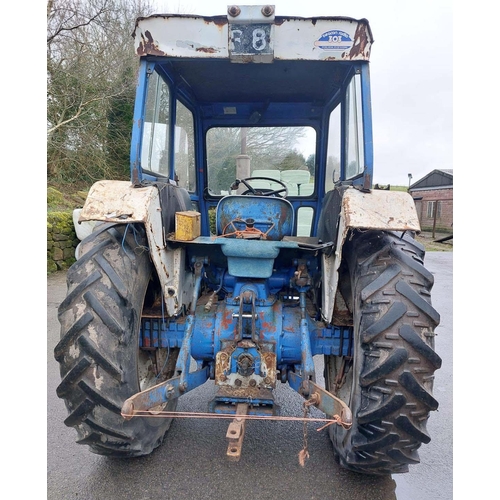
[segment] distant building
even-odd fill
[[[420,223],[422,230],[434,230],[444,232],[452,232],[453,218],[453,169],[436,169],[431,172],[413,184],[409,186],[409,192],[414,199]]]

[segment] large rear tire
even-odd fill
[[[129,397],[172,376],[178,350],[142,351],[139,347],[139,332],[142,310],[153,300],[152,269],[144,230],[141,226],[123,225],[102,225],[81,243],[80,257],[67,272],[68,293],[58,310],[61,327],[61,339],[54,351],[55,358],[60,364],[61,382],[57,389],[57,395],[64,400],[69,413],[64,423],[76,430],[79,444],[87,444],[93,453],[118,457],[133,457],[150,454],[160,444],[173,419],[153,418],[133,418],[127,422],[121,415],[121,406]],[[170,411],[175,410],[177,403],[175,399],[164,408]]]
[[[433,275],[423,266],[424,249],[411,235],[371,231],[354,233],[343,250],[344,261],[341,267],[340,290],[353,316],[354,341],[352,358],[325,357],[325,387],[348,404],[353,414],[353,426],[348,431],[338,426],[330,426],[330,434],[336,454],[342,466],[353,471],[381,475],[408,472],[408,464],[419,463],[418,448],[431,440],[425,428],[430,412],[438,408],[438,403],[432,394],[434,373],[441,365],[441,359],[434,350],[434,329],[439,323],[439,315],[431,304],[430,292],[434,281]]]

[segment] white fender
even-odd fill
[[[363,229],[371,229],[393,231],[414,231],[418,233],[421,230],[413,198],[408,192],[384,190],[372,190],[366,193],[350,186],[343,194],[335,252],[328,256],[323,255],[323,276],[324,290],[322,304],[322,311],[324,319],[330,323],[332,318],[339,276],[338,271],[342,258],[342,249],[349,230],[354,228]]]
[[[84,239],[92,233],[94,228],[99,221],[87,221],[79,222],[80,215],[82,211],[81,207],[78,209],[74,209],[72,217],[76,235],[80,241]]]
[[[193,275],[184,271],[185,255],[184,248],[171,249],[166,246],[162,222],[162,215],[158,189],[154,186],[149,186],[136,188],[128,181],[103,180],[95,183],[91,188],[77,222],[92,221],[112,222],[124,224],[131,223],[143,223],[147,234],[151,258],[157,271],[162,286],[167,315],[171,316],[179,314],[182,310],[183,304],[188,306],[192,298],[194,283]]]

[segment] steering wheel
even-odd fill
[[[279,180],[273,178],[265,177],[250,177],[243,179],[238,179],[231,185],[230,190],[237,190],[241,182],[247,189],[247,190],[240,194],[244,195],[249,195],[274,196],[278,196],[284,198],[288,197],[288,189],[285,183]],[[271,182],[280,184],[283,188],[274,190],[265,188],[256,188],[252,187],[248,182],[253,180],[266,180]]]

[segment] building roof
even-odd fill
[[[434,189],[453,188],[453,169],[435,169],[409,187],[410,190],[423,189]]]

